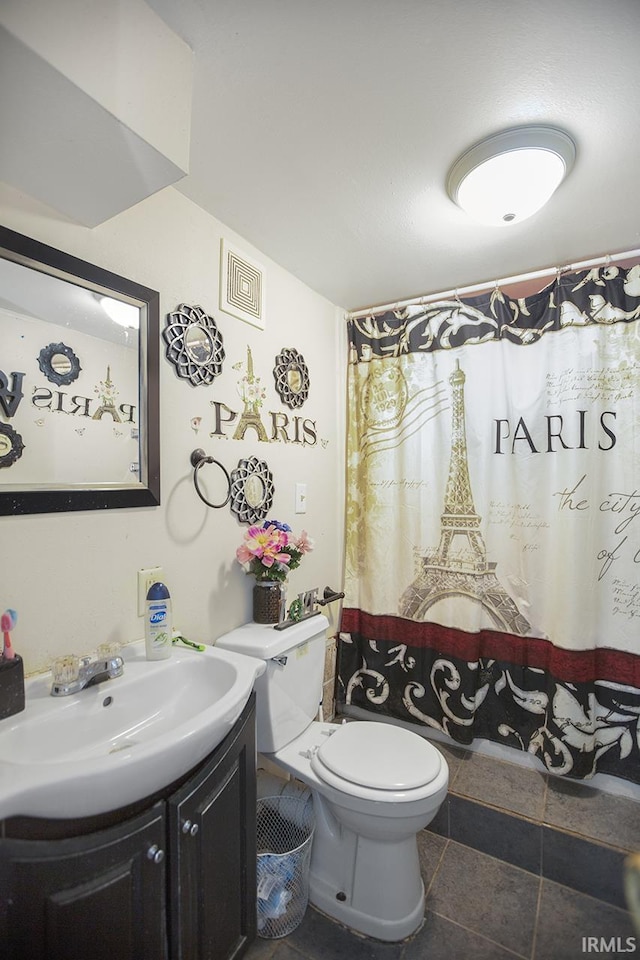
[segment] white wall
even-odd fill
[[[215,319],[223,335],[226,354],[222,375],[210,386],[195,387],[177,377],[161,345],[160,376],[162,504],[157,508],[0,517],[0,609],[15,607],[19,617],[12,641],[30,673],[47,669],[52,658],[64,652],[87,653],[108,638],[127,643],[142,636],[143,624],[137,616],[136,570],[161,564],[173,599],[175,624],[190,638],[211,642],[224,632],[250,619],[252,578],[245,576],[234,556],[246,528],[227,507],[217,511],[205,507],[194,492],[189,455],[198,446],[232,470],[241,458],[254,455],[267,461],[274,476],[275,496],[271,517],[288,522],[297,533],[303,526],[316,541],[316,548],[290,576],[289,599],[302,589],[341,585],[344,487],[344,328],[341,311],[271,261],[170,186],[93,230],[79,226],[7,186],[0,185],[0,222],[6,226],[159,291],[162,329],[167,314],[181,303],[202,305]],[[304,356],[310,371],[309,399],[297,412],[317,424],[316,445],[259,441],[251,430],[242,441],[209,437],[213,424],[212,399],[242,411],[236,385],[241,373],[232,366],[246,360],[247,345],[252,348],[254,371],[268,391],[264,409],[292,413],[278,398],[272,371],[276,354],[284,347],[294,347]],[[219,252],[222,235],[267,267],[267,326],[263,332],[218,310]],[[294,515],[295,482],[307,483],[308,512],[303,516]],[[203,418],[197,435],[190,424],[193,417]]]

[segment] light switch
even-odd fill
[[[295,488],[295,514],[302,514],[306,513],[307,491],[307,487],[306,483],[296,483]]]

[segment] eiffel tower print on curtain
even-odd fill
[[[438,548],[425,554],[422,558],[419,575],[405,591],[400,600],[400,615],[415,620],[425,620],[427,612],[438,601],[453,597],[465,598],[481,604],[498,629],[523,636],[529,631],[530,625],[499,581],[495,572],[497,564],[488,560],[486,548],[480,527],[482,519],[475,510],[468,468],[465,423],[464,392],[465,376],[457,360],[456,367],[449,380],[452,387],[453,401],[451,455],[441,523],[441,534]]]

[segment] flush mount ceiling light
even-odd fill
[[[474,219],[492,225],[502,225],[521,222],[534,214],[545,205],[572,167],[576,151],[574,142],[566,133],[556,128],[544,126],[527,126],[508,130],[486,139],[470,148],[454,163],[447,180],[447,191],[452,200]]]
[[[140,325],[139,314],[139,309],[127,303],[108,296],[99,297],[99,303],[112,321],[126,328],[138,329]]]

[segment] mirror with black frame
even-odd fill
[[[159,450],[159,293],[0,225],[0,515],[70,511],[158,505],[160,501]]]

